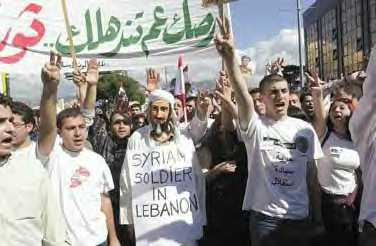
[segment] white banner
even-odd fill
[[[75,49],[82,67],[85,65],[85,59],[92,57],[102,58],[98,61],[103,70],[145,69],[145,67],[175,65],[179,55],[184,53],[187,63],[192,64],[196,60],[201,60],[208,56],[212,57],[216,55],[213,40],[216,27],[217,8],[202,8],[202,0],[78,0],[66,0]],[[32,73],[39,72],[42,65],[47,61],[50,50],[55,50],[69,58],[69,44],[66,32],[61,4],[61,0],[0,0],[0,71],[15,73]],[[72,60],[67,58],[63,60],[65,69],[69,72]]]
[[[202,237],[202,232],[203,220],[199,205],[199,199],[196,187],[196,178],[193,165],[198,165],[193,157],[194,147],[192,143],[187,140],[179,149],[176,144],[172,143],[150,147],[143,141],[137,145],[137,150],[131,149],[127,150],[127,159],[132,189],[132,207],[137,246],[180,246],[188,242],[193,242]]]

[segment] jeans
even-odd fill
[[[258,212],[254,211],[250,211],[250,224],[251,246],[271,246],[286,245],[303,246],[308,245],[308,237],[307,237],[309,229],[305,220],[298,220],[284,219],[268,216]]]
[[[343,203],[335,201],[340,196],[336,195],[327,194],[324,192],[322,192],[322,215],[326,231],[326,237],[327,245],[332,245],[351,246],[356,245],[357,237],[357,220],[356,209]]]
[[[370,222],[366,221],[364,223],[362,232],[360,232],[358,242],[358,246],[372,246],[376,245],[376,229]]]

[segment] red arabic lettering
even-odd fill
[[[21,60],[26,54],[28,47],[34,46],[40,42],[45,33],[45,27],[43,23],[38,20],[34,19],[30,26],[37,34],[33,36],[27,36],[21,33],[17,33],[14,37],[11,46],[19,48],[23,50],[13,55],[4,57],[0,57],[0,62],[7,64],[12,64],[17,62]],[[37,14],[42,10],[42,6],[32,3],[31,2],[18,16],[19,19],[25,12],[29,12]],[[0,53],[7,44],[11,30],[10,28],[7,33],[5,37],[0,44]]]

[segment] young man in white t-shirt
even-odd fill
[[[376,169],[374,166],[376,162],[376,82],[376,50],[373,48],[367,70],[367,77],[363,86],[363,96],[360,100],[359,103],[350,120],[350,132],[359,154],[360,160],[360,165],[362,172],[363,189],[360,212],[359,219],[360,229],[359,246],[371,246],[376,245]]]
[[[252,245],[306,245],[308,230],[304,230],[305,225],[309,225],[307,220],[310,215],[313,223],[322,225],[320,206],[320,191],[315,170],[314,161],[322,157],[322,152],[318,138],[312,126],[301,120],[288,117],[287,110],[289,103],[289,90],[287,82],[282,76],[275,74],[268,75],[260,83],[261,96],[266,108],[266,115],[261,117],[255,112],[253,102],[249,96],[246,83],[243,78],[236,59],[234,45],[231,31],[220,24],[222,34],[216,37],[217,50],[222,56],[225,62],[228,74],[234,90],[238,107],[239,122],[238,122],[242,137],[247,149],[248,167],[248,179],[243,206],[243,210],[250,210],[250,228]]]
[[[43,161],[48,171],[60,205],[68,230],[68,241],[73,246],[89,246],[106,245],[108,237],[108,246],[120,246],[114,227],[111,202],[108,193],[113,187],[113,182],[110,170],[102,157],[84,147],[87,136],[87,132],[85,119],[80,109],[76,108],[65,109],[56,117],[56,102],[57,91],[60,75],[61,57],[52,54],[49,62],[42,70],[42,80],[44,84],[44,92],[42,96],[42,103],[45,108],[44,113],[41,117],[45,124],[42,130],[46,137],[43,145],[39,144],[37,154]],[[90,59],[86,76],[76,72],[76,81],[87,84],[87,96],[84,102],[84,109],[89,110],[95,107],[96,86],[99,75],[97,62]],[[56,141],[57,132],[59,136],[61,141]]]

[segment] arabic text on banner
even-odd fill
[[[102,69],[143,69],[148,66],[167,65],[175,65],[178,55],[185,54],[186,60],[192,63],[209,55],[213,56],[215,52],[213,40],[216,29],[216,23],[215,18],[219,15],[216,8],[203,8],[201,0],[101,0],[88,0],[84,1],[67,1],[70,21],[76,53],[81,60],[96,56],[105,60],[100,62]],[[69,44],[64,23],[60,0],[0,0],[0,71],[19,73],[29,73],[39,69],[48,58],[49,50],[56,50],[69,58]],[[64,59],[64,66],[67,70],[71,64],[70,59]]]

